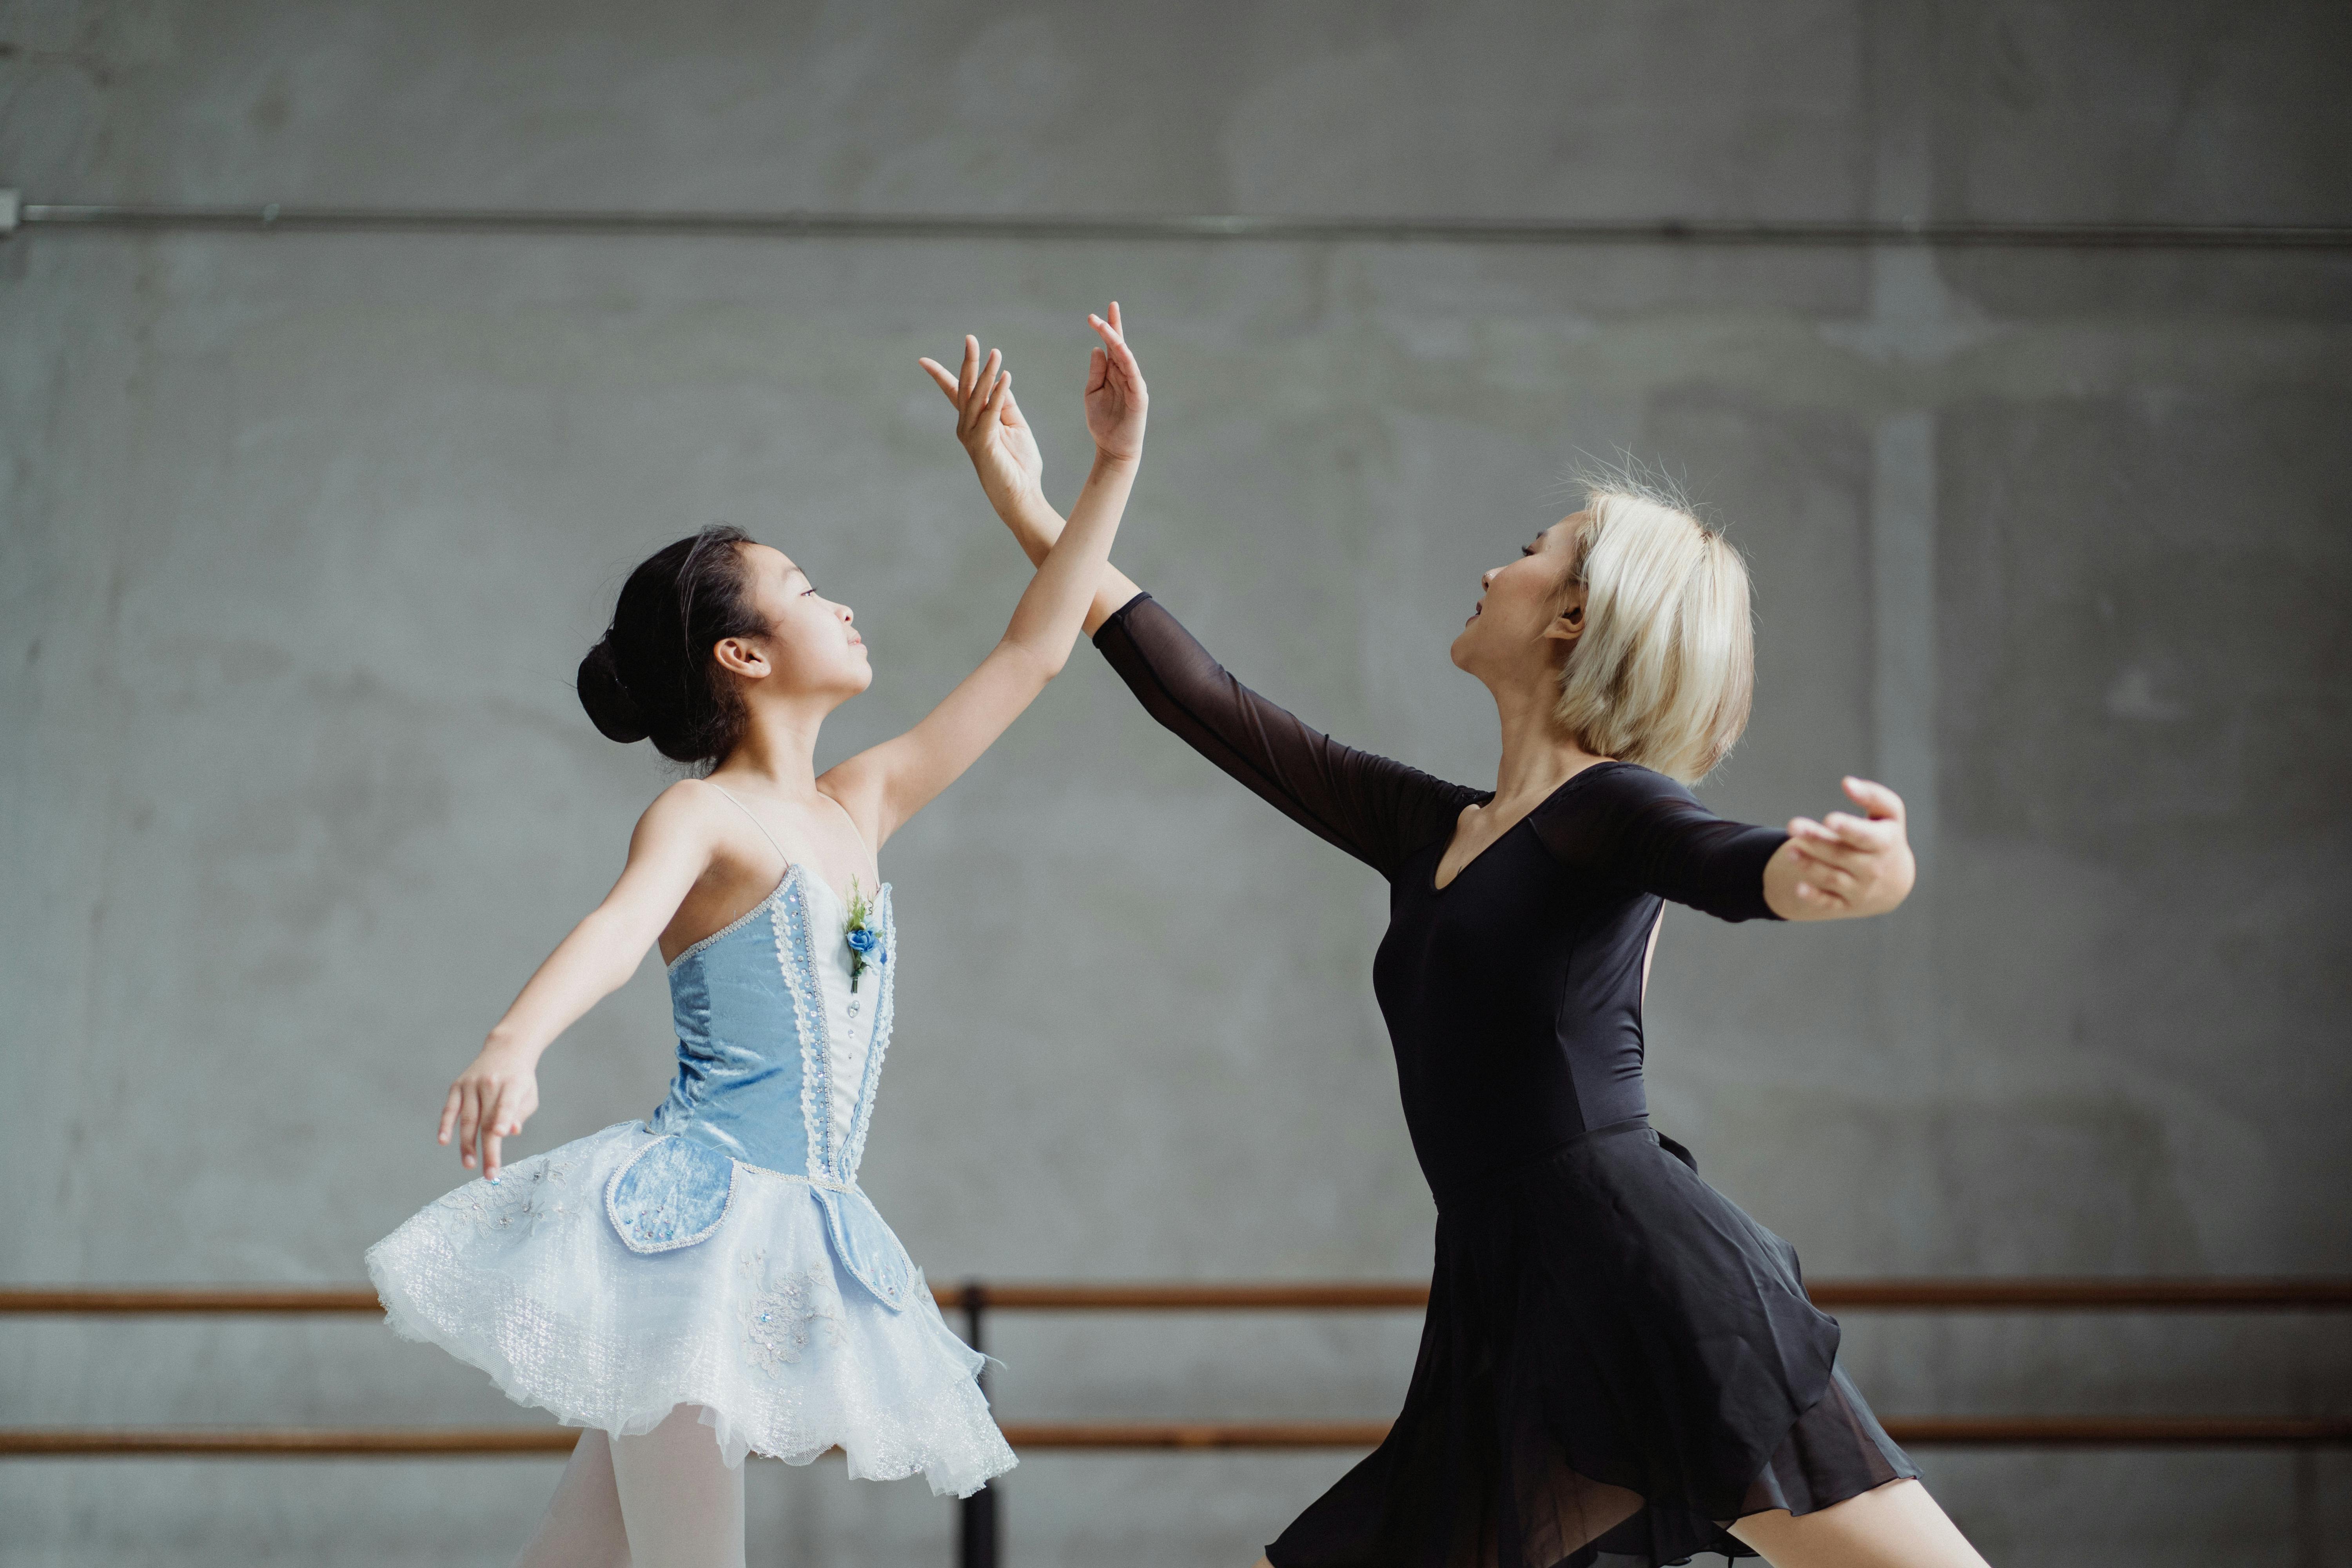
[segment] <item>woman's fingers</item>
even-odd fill
[[[960,406],[960,390],[958,378],[936,362],[927,357],[920,357],[918,363],[935,383],[952,405]]]
[[[1906,821],[1906,813],[1904,802],[1896,792],[1874,781],[1849,776],[1842,781],[1845,793],[1874,820],[1891,820],[1899,825]]]
[[[1806,866],[1805,876],[1811,884],[1842,896],[1850,896],[1861,884],[1864,877],[1859,869],[1810,854],[1801,843],[1796,851],[1798,858]]]
[[[1900,825],[1891,820],[1871,821],[1842,812],[1832,812],[1824,816],[1823,826],[1839,842],[1866,853],[1883,853],[1891,849],[1901,837]]]
[[[991,351],[971,388],[966,395],[960,422],[960,434],[969,436],[983,424],[983,412],[993,395],[1001,374],[1002,355],[1000,351]]]
[[[1004,402],[1010,396],[1011,373],[1003,371],[998,376],[988,399],[982,405],[977,420],[977,427],[982,430],[1001,422]]]
[[[1801,819],[1792,826],[1791,837],[1798,853],[1810,858],[1857,869],[1884,850],[1885,847],[1875,843],[1856,844],[1841,833],[1827,826]]]
[[[977,377],[979,363],[979,345],[975,336],[967,333],[964,342],[964,348],[957,385],[957,401],[960,408],[967,404]]]
[[[1801,879],[1794,885],[1793,891],[1801,905],[1816,912],[1834,912],[1843,907],[1843,900],[1813,883]]]
[[[459,1087],[454,1083],[445,1100],[436,1131],[436,1142],[445,1146],[448,1144],[461,1108],[462,1098]]]

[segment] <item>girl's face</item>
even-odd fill
[[[1558,671],[1584,626],[1585,587],[1570,582],[1576,532],[1586,518],[1579,512],[1550,527],[1523,548],[1518,560],[1482,574],[1480,600],[1450,649],[1454,664],[1493,687],[1539,671]]]
[[[772,547],[753,543],[738,546],[749,573],[753,604],[771,629],[764,637],[723,640],[717,647],[720,665],[749,679],[777,678],[781,692],[832,695],[840,701],[865,690],[874,677],[864,641],[855,629],[851,607],[822,597],[801,567]]]

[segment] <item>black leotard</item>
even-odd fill
[[[1097,633],[1097,644],[1155,718],[1294,820],[1381,872],[1391,883],[1391,924],[1374,962],[1374,987],[1392,1040],[1406,1118],[1423,1172],[1438,1194],[1539,1155],[1590,1130],[1643,1116],[1642,1005],[1644,958],[1665,899],[1732,921],[1772,917],[1762,898],[1762,868],[1787,835],[1717,818],[1676,782],[1637,765],[1606,761],[1573,775],[1439,889],[1433,878],[1465,807],[1492,796],[1331,740],[1234,679],[1148,594],[1126,605]]]
[[[1640,1568],[1708,1551],[1749,1554],[1720,1524],[1766,1508],[1804,1512],[1915,1472],[1834,1363],[1837,1327],[1805,1299],[1792,1250],[1696,1178],[1689,1155],[1648,1128],[1642,1078],[1643,966],[1664,899],[1732,921],[1767,917],[1762,870],[1786,835],[1716,817],[1677,783],[1637,765],[1604,761],[1574,775],[1438,889],[1433,876],[1465,807],[1492,796],[1334,742],[1234,679],[1153,599],[1142,595],[1105,623],[1095,641],[1153,717],[1289,817],[1381,872],[1391,884],[1391,922],[1373,965],[1412,1137],[1441,1211],[1429,1318],[1407,1403],[1387,1441],[1267,1548],[1276,1568]]]

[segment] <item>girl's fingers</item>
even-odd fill
[[[459,1089],[454,1083],[445,1100],[436,1131],[436,1142],[443,1146],[448,1144],[459,1111],[461,1098]]]
[[[967,402],[976,379],[979,361],[979,348],[976,337],[967,333],[964,342],[964,350],[960,370],[957,390],[957,398],[960,408]]]
[[[1008,385],[1000,416],[1003,424],[1012,428],[1024,428],[1026,423]]]
[[[1120,303],[1115,300],[1109,302],[1108,321],[1114,331],[1118,333],[1123,341],[1123,323]]]
[[[463,1086],[458,1124],[458,1143],[462,1164],[470,1170],[475,1164],[475,1152],[480,1110],[478,1087],[469,1081]]]
[[[501,1084],[494,1087],[485,1095],[481,1126],[481,1152],[484,1177],[495,1181],[498,1173],[499,1135],[502,1131],[505,1109],[511,1092],[508,1086]]]
[[[1090,394],[1101,390],[1108,382],[1108,363],[1105,349],[1097,345],[1090,353],[1089,366],[1086,386],[1087,393]]]

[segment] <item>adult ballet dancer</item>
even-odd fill
[[[1450,657],[1493,694],[1502,728],[1496,786],[1475,790],[1337,743],[1230,676],[1159,603],[1107,565],[1086,628],[1151,716],[1278,810],[1389,879],[1391,918],[1372,965],[1414,1148],[1439,1206],[1430,1309],[1406,1403],[1387,1439],[1266,1548],[1271,1568],[1648,1568],[1706,1552],[1763,1556],[1782,1568],[1983,1568],[1838,1365],[1839,1326],[1807,1300],[1792,1249],[1700,1180],[1689,1153],[1649,1127],[1643,1084],[1643,998],[1665,900],[1730,919],[1850,920],[1894,910],[1915,879],[1900,798],[1880,784],[1849,777],[1843,788],[1862,812],[1792,820],[1786,833],[1718,819],[1688,793],[1731,749],[1749,715],[1753,667],[1748,580],[1738,553],[1670,497],[1611,479],[1505,566],[1490,571]],[[958,429],[991,501],[1034,561],[1050,560],[1064,524],[1042,498],[1039,451],[1018,406],[923,363],[959,409]]]
[[[744,1562],[742,1458],[753,1451],[803,1464],[837,1446],[855,1478],[926,1477],[936,1492],[967,1495],[1015,1463],[975,1383],[982,1360],[949,1331],[902,1247],[856,1184],[893,1017],[897,952],[891,889],[876,870],[879,847],[982,753],[1065,666],[1127,502],[1146,426],[1147,386],[1115,327],[1090,316],[1098,335],[1084,398],[1098,456],[1060,542],[1042,561],[998,646],[920,724],[817,775],[812,763],[822,720],[874,679],[849,606],[825,598],[793,561],[733,530],[710,528],[644,561],[623,586],[610,628],[579,666],[579,697],[601,732],[711,770],[664,790],[637,823],[618,883],[542,964],[447,1093],[437,1136],[483,1175],[426,1207],[366,1255],[393,1327],[485,1370],[509,1397],[585,1428],[521,1563],[530,1568],[740,1568]],[[536,1061],[564,1029],[627,980],[656,941],[666,962],[678,1037],[677,1079],[656,1111],[502,1167],[501,1146],[537,1109]],[[966,340],[964,416],[994,421],[1012,392],[1000,357]]]

